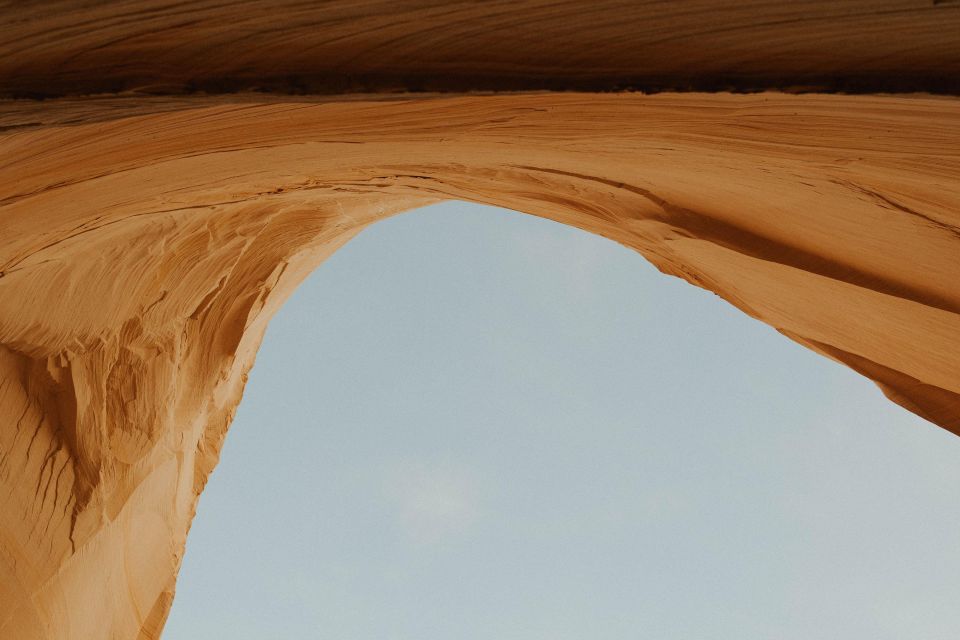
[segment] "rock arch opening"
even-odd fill
[[[960,560],[953,507],[959,490],[955,438],[888,404],[867,381],[799,348],[715,298],[653,271],[636,253],[561,225],[509,212],[447,202],[382,221],[362,232],[310,276],[272,320],[218,466],[200,502],[167,631],[171,640],[219,632],[243,638],[310,635],[314,629],[349,637],[485,637],[522,632],[526,637],[619,637],[639,628],[675,636],[706,627],[722,637],[789,627],[798,637],[830,630],[854,637],[924,618],[930,632],[956,624],[946,599],[916,603],[909,594],[949,589]],[[898,614],[880,622],[873,611],[895,601]]]
[[[2,529],[14,557],[2,564],[0,629],[29,637],[63,634],[79,637],[157,635],[166,616],[195,502],[214,464],[266,323],[286,295],[324,258],[363,227],[401,210],[447,199],[474,200],[539,215],[613,239],[644,254],[658,268],[713,292],[789,337],[874,379],[895,402],[952,431],[960,429],[957,228],[960,114],[955,101],[922,96],[683,94],[556,94],[360,100],[250,95],[170,97],[122,96],[30,102],[4,112],[0,143],[4,181],[0,186],[0,363],[6,473]],[[90,601],[91,592],[115,595]]]

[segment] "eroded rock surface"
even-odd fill
[[[421,70],[440,89],[459,64],[481,79],[573,78],[700,78],[795,85],[813,77],[839,82],[888,78],[917,63],[934,91],[956,70],[960,41],[952,7],[890,2],[744,4],[745,12],[718,9],[717,28],[698,33],[713,2],[687,14],[662,3],[628,3],[642,13],[601,13],[574,3],[525,3],[495,12],[491,3],[417,4],[451,31],[426,33],[374,2],[362,16],[341,2],[303,10],[282,6],[274,23],[262,21],[263,2],[229,10],[201,2],[190,8],[136,1],[93,7],[54,2],[41,9],[5,8],[0,77],[6,96],[47,89],[51,100],[0,100],[0,557],[0,638],[156,638],[162,629],[198,496],[216,460],[267,322],[279,305],[314,267],[364,227],[399,211],[451,198],[489,203],[563,222],[610,238],[639,251],[664,272],[710,290],[783,334],[874,379],[891,399],[954,433],[960,429],[960,100],[951,96],[685,93],[341,96],[189,93],[184,86],[246,85],[275,77],[332,78],[331,58],[306,52],[346,51],[336,67],[383,79],[417,67],[430,49],[447,51]],[[525,44],[484,57],[461,41],[515,32],[523,15],[549,31],[608,44],[608,55],[555,42],[537,50],[544,60],[521,58]],[[699,38],[715,47],[713,55],[666,56]],[[875,49],[819,47],[853,29],[850,44],[866,37]],[[634,36],[630,22],[657,15],[665,20]],[[244,35],[251,49],[245,58],[234,45]],[[209,42],[212,57],[201,58],[199,42]],[[493,74],[475,70],[481,61],[499,69]],[[91,96],[108,85],[126,92]],[[897,27],[901,39],[874,37]],[[836,6],[859,7],[838,18]]]

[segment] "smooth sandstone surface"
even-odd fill
[[[722,90],[791,89],[960,93],[960,0],[736,0],[236,0],[48,0],[36,3],[12,0],[0,5],[0,96],[52,96],[140,90],[161,94],[251,90],[290,93],[563,89],[568,90]]]
[[[197,499],[214,465],[268,320],[308,272],[364,227],[400,211],[450,198],[484,202],[551,219],[611,238],[642,253],[662,271],[714,292],[750,315],[876,381],[887,397],[946,429],[960,434],[960,102],[949,94],[860,95],[761,93],[503,93],[496,95],[383,94],[400,89],[617,88],[619,82],[661,88],[728,86],[736,89],[801,87],[949,92],[960,65],[959,13],[952,2],[765,3],[663,2],[373,3],[8,3],[0,11],[0,226],[0,638],[158,638],[162,629]],[[332,95],[359,86],[373,95]]]

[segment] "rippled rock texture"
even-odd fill
[[[960,70],[960,7],[951,2],[691,2],[374,3],[312,3],[13,3],[0,11],[0,247],[0,638],[157,638],[163,627],[197,498],[213,467],[268,320],[310,270],[363,228],[394,213],[450,198],[489,203],[569,224],[635,248],[664,272],[714,292],[784,335],[873,379],[889,398],[950,431],[960,432],[960,110],[954,84]],[[767,89],[757,93],[502,93],[523,88]],[[497,95],[409,94],[409,90],[501,90]],[[875,92],[857,95],[776,92],[797,88]]]

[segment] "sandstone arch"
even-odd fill
[[[0,76],[7,97],[46,92],[57,99],[0,101],[0,522],[0,630],[6,638],[157,637],[166,615],[194,506],[217,455],[269,316],[308,272],[365,225],[404,209],[450,198],[485,202],[558,220],[616,240],[643,253],[661,270],[711,290],[785,335],[874,379],[891,399],[947,429],[960,433],[960,259],[960,103],[952,96],[907,95],[553,93],[445,96],[292,96],[284,91],[339,90],[331,69],[313,64],[283,37],[311,37],[292,7],[275,29],[253,29],[261,57],[247,61],[232,44],[189,76],[162,54],[180,36],[194,55],[202,43],[189,29],[217,29],[227,11],[200,2],[204,14],[188,19],[172,6],[150,3],[76,9],[68,2],[9,28]],[[593,53],[577,58],[559,43],[541,53],[554,64],[547,76],[567,86],[609,87],[625,77],[654,85],[733,83],[734,88],[793,86],[806,82],[876,89],[927,89],[949,92],[960,58],[960,43],[943,28],[960,13],[939,7],[936,14],[876,1],[838,18],[830,3],[807,2],[795,17],[770,17],[760,2],[725,17],[730,27],[702,36],[730,55],[691,80],[703,57],[672,57],[713,17],[702,11],[670,23],[686,34],[662,52],[653,35],[643,37],[661,66],[643,67],[638,47],[611,46],[610,66],[621,70],[604,76]],[[532,68],[510,67],[528,45],[515,46],[493,70],[476,71],[470,47],[498,45],[485,36],[448,52],[485,89],[536,87]],[[421,61],[427,50],[387,47],[389,29],[375,29],[352,50],[357,57],[375,45],[397,52],[388,72],[357,63],[368,89],[385,90]],[[822,56],[822,39],[845,43],[843,29],[868,27],[905,34],[900,40],[877,38],[870,56],[852,45]],[[742,36],[762,34],[783,57],[744,49]],[[184,93],[192,88],[251,88],[262,79],[269,93]],[[450,89],[450,74],[429,68],[419,81],[429,88]],[[554,4],[529,2],[519,8],[539,21]],[[436,18],[439,26],[461,24],[454,10]],[[596,28],[611,37],[629,27],[603,23]],[[348,15],[336,24],[357,25],[362,17]],[[496,24],[496,15],[483,13],[478,24]],[[817,33],[809,23],[842,26]],[[104,29],[83,29],[83,15]],[[925,72],[904,80],[912,64]],[[286,85],[267,72],[283,69]],[[82,95],[107,88],[121,94]]]

